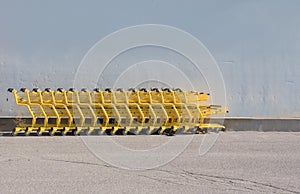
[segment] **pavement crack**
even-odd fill
[[[115,167],[106,164],[102,165],[101,165],[97,163],[84,162],[80,161],[74,161],[68,160],[56,159],[42,158],[44,160],[51,161],[62,162],[76,164],[82,164],[86,165],[99,166],[109,168],[113,168]]]
[[[174,171],[172,171],[160,169],[152,169],[152,171],[155,170],[154,171],[166,173],[168,174],[176,177],[176,179],[182,178],[187,181],[191,183],[187,184],[193,186],[198,187],[202,184],[203,184],[203,181],[207,181],[212,184],[223,183],[221,184],[226,184],[226,182],[225,181],[217,180],[207,177],[199,177],[191,176],[191,175],[184,172]],[[200,180],[200,182],[198,181]],[[198,183],[202,183],[200,184]],[[186,183],[185,185],[187,185]]]
[[[143,175],[140,174],[138,175],[137,176],[145,178],[156,181],[161,183],[168,184],[176,185],[181,186],[185,186],[189,185],[190,186],[195,186],[196,188],[196,185],[190,184],[184,184],[177,182],[172,181],[161,178],[159,178]]]
[[[178,175],[187,179],[191,179],[191,178],[195,180],[200,180],[198,179],[206,180],[212,182],[216,182],[215,179],[212,179],[208,177],[202,177],[190,176],[190,174],[183,172],[185,171],[180,172],[176,171],[178,172],[165,170],[160,169],[162,170],[156,170],[158,171],[167,173],[173,175],[177,176]]]
[[[191,171],[181,170],[184,172],[194,176],[207,177],[209,177],[217,179],[225,180],[229,180],[228,183],[233,184],[241,184],[237,181],[239,181],[243,183],[250,183],[254,185],[258,185],[264,187],[266,187],[279,190],[285,192],[293,193],[295,194],[299,194],[299,191],[295,191],[280,187],[275,186],[270,184],[264,183],[259,182],[245,179],[239,178],[228,177],[224,176],[210,175],[203,174],[190,172]],[[244,188],[248,189],[253,190],[252,188],[244,187]]]

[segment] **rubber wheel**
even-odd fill
[[[15,134],[15,129],[13,129],[11,133],[11,136],[16,136],[18,134]]]
[[[28,129],[26,129],[24,134],[25,136],[29,136],[31,134],[26,132],[28,132]]]
[[[176,130],[175,132],[173,128],[171,129],[170,130],[168,134],[168,136],[174,136],[176,132]]]
[[[114,130],[112,129],[108,129],[105,131],[106,135],[113,135],[112,131]]]
[[[110,129],[109,135],[114,136],[115,136],[118,131],[118,130],[114,133],[113,134],[114,129],[114,127],[111,131]]]
[[[40,133],[40,129],[39,129],[36,131],[37,135],[37,136],[41,136],[43,134]]]
[[[80,133],[84,136],[88,136],[88,130],[84,130]]]
[[[206,128],[205,128],[201,130],[202,134],[204,134],[208,133],[208,129]]]
[[[125,135],[123,136],[127,135],[126,128],[125,128],[121,130],[120,131],[120,135]]]
[[[52,133],[53,131],[51,128],[48,133],[49,133],[50,137],[51,136],[55,135]]]
[[[161,135],[165,132],[161,132],[162,128],[159,128],[157,131],[158,136],[159,135]]]
[[[76,129],[71,131],[72,135],[73,136],[77,136],[78,134],[76,132],[77,130]]]
[[[145,129],[145,134],[147,135],[151,135],[150,128],[146,128],[148,129]]]

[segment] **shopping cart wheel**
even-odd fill
[[[53,133],[53,129],[49,129],[48,134],[49,132],[50,137],[51,136],[55,135]]]
[[[39,131],[41,131],[41,129],[39,129],[36,131],[37,135],[37,136],[41,136],[43,134]]]
[[[201,128],[201,133],[204,134],[208,133],[208,128],[203,128],[202,130]]]
[[[24,135],[27,136],[31,135],[30,134],[29,132],[28,134],[28,128],[26,128]]]
[[[77,129],[73,129],[71,132],[72,136],[78,136],[77,131]]]

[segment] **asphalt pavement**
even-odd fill
[[[0,193],[300,193],[300,132],[222,132],[217,135],[213,133],[208,134],[167,136],[98,136],[91,139],[68,136],[62,137],[58,136],[50,137],[45,136],[39,137],[32,136],[26,137],[0,137]],[[200,151],[205,148],[205,152]]]

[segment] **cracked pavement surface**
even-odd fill
[[[284,132],[226,132],[220,134],[214,146],[204,155],[200,156],[198,150],[204,135],[195,135],[183,153],[167,164],[150,170],[126,170],[115,167],[98,159],[88,149],[80,137],[43,137],[0,137],[0,183],[1,187],[0,193],[143,193],[254,193],[300,193],[300,133]],[[144,136],[102,136],[98,138],[112,138],[117,142],[131,149],[144,149],[148,147],[156,147],[174,137],[160,136]]]

